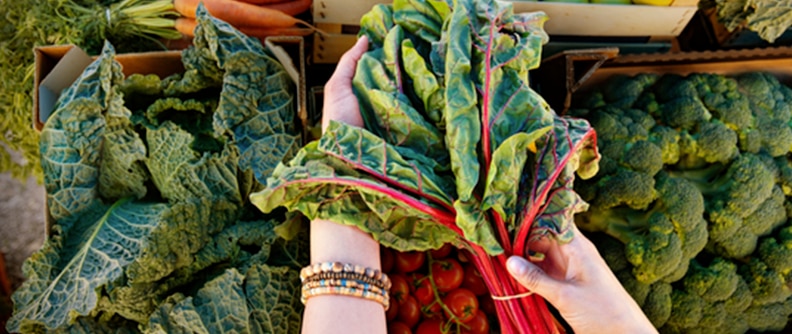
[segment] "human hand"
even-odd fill
[[[324,94],[322,124],[323,133],[331,120],[345,123],[351,125],[361,127],[364,125],[360,112],[358,101],[352,90],[352,82],[358,61],[368,48],[368,40],[366,36],[362,36],[351,49],[348,50],[340,59],[335,71],[324,87]]]
[[[562,245],[554,242],[545,242],[539,246],[546,257],[542,264],[538,265],[518,256],[509,257],[506,267],[518,282],[530,290],[540,295],[553,305],[576,333],[656,333],[657,331],[634,300],[626,291],[612,272],[591,241],[586,238],[577,228],[573,226],[575,235],[570,243]]]

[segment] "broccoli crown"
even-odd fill
[[[688,273],[683,281],[685,289],[696,294],[709,303],[712,303],[726,300],[736,291],[738,282],[740,277],[737,273],[737,266],[732,262],[723,258],[716,258],[707,267],[703,266],[696,260],[691,261],[691,265]]]
[[[681,160],[679,163],[681,168],[695,168],[714,163],[727,163],[733,159],[738,155],[738,138],[737,133],[718,120],[710,122],[702,123],[692,132],[684,131],[681,133],[680,148]]]

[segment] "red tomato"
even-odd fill
[[[453,247],[450,243],[446,243],[438,249],[432,250],[429,251],[429,252],[433,259],[441,259],[446,257],[450,255],[453,249]]]
[[[431,305],[430,304],[435,301],[435,294],[428,277],[418,274],[413,275],[413,283],[414,289],[413,294],[421,306]]]
[[[386,319],[389,323],[390,322],[397,318],[399,307],[399,301],[396,300],[392,298],[390,300],[390,305],[387,311],[386,312]]]
[[[471,321],[478,311],[478,301],[475,295],[469,290],[463,288],[459,288],[450,292],[443,298],[443,302],[458,319],[463,322]]]
[[[488,315],[496,316],[497,314],[497,310],[493,300],[490,295],[483,295],[478,297],[479,305],[479,309]]]
[[[420,307],[414,297],[408,295],[401,304],[398,311],[397,320],[406,324],[411,328],[417,324],[421,317],[421,312]]]
[[[438,291],[441,292],[447,292],[460,287],[463,282],[464,274],[464,270],[458,261],[449,258],[447,259],[439,260],[432,263],[431,268],[431,273]]]
[[[464,276],[462,284],[462,288],[463,287],[472,291],[475,295],[479,296],[484,295],[489,293],[487,286],[479,272],[473,265],[467,265],[464,269]]]
[[[380,250],[380,254],[381,268],[382,272],[387,273],[391,273],[394,267],[395,263],[395,257],[392,249],[387,248],[381,245]]]
[[[404,298],[410,294],[410,283],[408,283],[407,277],[401,274],[394,274],[389,276],[391,283],[391,287],[389,291],[389,295],[392,300],[402,301]]]
[[[442,334],[443,321],[439,319],[429,319],[420,323],[416,329],[415,334]]]
[[[425,252],[395,252],[395,267],[396,271],[404,273],[409,273],[417,270],[424,264],[425,260]]]
[[[463,324],[469,328],[461,330],[462,334],[489,334],[490,330],[489,321],[485,313],[483,312],[477,312],[475,316],[470,320]]]
[[[390,334],[412,334],[411,327],[406,324],[405,323],[396,321],[398,322],[393,322],[388,325],[388,329],[387,333]]]

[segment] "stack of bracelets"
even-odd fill
[[[303,268],[300,273],[302,285],[301,301],[305,303],[310,297],[321,295],[339,295],[352,296],[376,301],[382,304],[386,311],[389,307],[389,296],[388,292],[391,286],[391,282],[387,275],[379,270],[337,262],[327,262],[323,263],[316,263]]]

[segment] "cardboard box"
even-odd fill
[[[650,37],[654,40],[670,40],[681,33],[698,9],[698,0],[675,1],[671,6],[588,4],[524,1],[511,1],[515,12],[524,12],[543,11],[550,17],[545,24],[545,29],[551,36],[618,37]],[[315,34],[311,61],[321,64],[337,62],[341,55],[353,45],[356,37],[353,32],[359,25],[360,18],[376,4],[391,2],[384,0],[316,0],[313,9],[313,19],[318,27],[327,33],[323,35]]]
[[[570,106],[575,94],[585,92],[616,75],[633,75],[641,73],[673,74],[686,75],[693,73],[709,73],[729,75],[760,71],[772,73],[782,82],[792,85],[792,47],[779,47],[757,49],[675,53],[663,54],[619,55],[617,49],[605,49],[573,50],[564,52],[544,60],[539,69],[532,71],[531,76],[536,89],[558,113],[564,113]]]
[[[40,46],[34,49],[35,59],[33,122],[33,127],[40,131],[54,108],[55,103],[62,90],[68,87],[80,76],[83,71],[95,58],[89,56],[81,49],[73,45]],[[282,52],[273,51],[295,81],[297,97],[297,115],[304,133],[311,124],[309,123],[306,98],[307,94],[305,86],[305,62],[304,41],[302,37],[296,36],[276,36],[267,38],[264,42],[271,50],[282,50]],[[136,73],[143,74],[156,74],[161,78],[184,71],[180,51],[163,51],[159,52],[129,53],[116,55],[116,60],[121,64],[125,75]]]

